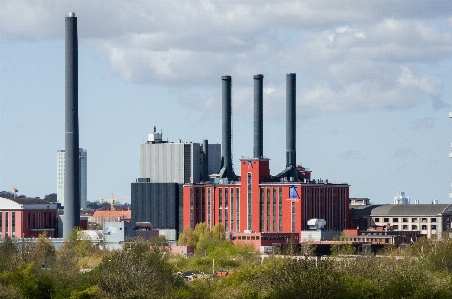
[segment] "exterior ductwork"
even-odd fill
[[[78,49],[77,26],[77,17],[71,11],[65,19],[65,165],[64,188],[64,213],[63,236],[66,238],[73,228],[80,226],[80,197],[79,136],[78,109]]]
[[[254,75],[254,149],[253,154],[254,152],[254,158],[263,158],[263,80],[264,76],[261,74],[257,74],[259,75]]]
[[[232,109],[231,90],[232,81],[231,76],[222,76],[222,167],[220,171],[220,177],[225,178],[232,180],[236,180],[236,176],[233,170],[232,165],[232,151],[231,147],[232,131],[232,117],[231,113]]]

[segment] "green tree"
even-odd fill
[[[53,203],[57,202],[57,195],[56,193],[52,193],[44,196],[44,200],[48,201],[49,202],[55,202]]]
[[[225,229],[222,223],[217,223],[212,229],[212,230],[211,234],[213,238],[220,240],[220,241],[225,240],[226,236],[226,234]]]
[[[38,238],[31,254],[31,260],[43,268],[48,268],[53,262],[55,258],[55,249],[53,244],[47,237],[46,231],[38,236]]]
[[[167,259],[167,255],[162,252],[150,250],[151,242],[140,239],[136,239],[127,243],[127,247],[122,250],[114,251],[103,259],[101,264],[91,272],[93,277],[103,291],[106,292],[108,297],[113,299],[118,298],[172,298],[173,293],[185,285],[183,278],[175,275],[175,270]]]
[[[190,242],[191,242],[191,238],[193,231],[193,230],[191,227],[187,226],[188,227],[184,227],[183,231],[180,235],[179,233],[178,245],[181,246],[195,246],[196,244],[191,245]]]

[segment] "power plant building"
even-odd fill
[[[280,233],[297,232],[308,229],[308,219],[324,219],[326,223],[324,228],[328,230],[336,230],[340,231],[349,227],[350,216],[349,203],[349,185],[345,183],[332,183],[327,180],[312,180],[310,171],[295,163],[296,159],[295,139],[296,135],[296,119],[295,74],[287,74],[286,97],[286,168],[277,175],[270,175],[269,159],[263,156],[262,103],[263,75],[254,75],[254,95],[255,99],[254,126],[254,157],[240,159],[240,177],[236,176],[230,165],[223,163],[221,172],[209,182],[191,182],[184,185],[183,195],[184,207],[183,218],[184,226],[193,228],[199,223],[204,222],[211,228],[218,223],[222,223],[226,231],[232,234],[236,232],[276,232]],[[224,124],[228,125],[230,116],[231,107],[224,107],[223,112],[223,140],[231,140],[231,131]],[[230,90],[225,92],[224,88],[230,88],[232,84],[223,84],[223,106],[230,105]],[[231,161],[231,157],[224,156],[231,153],[223,150],[223,161]],[[223,76],[222,81],[230,80],[230,76]]]
[[[80,172],[79,170],[80,180],[80,204],[81,208],[87,208],[87,151],[80,147],[79,152],[79,164]],[[64,191],[65,183],[64,185],[65,167],[65,150],[58,150],[57,153],[57,202],[61,203],[63,206],[65,205],[64,200]]]
[[[140,176],[135,183],[131,184],[132,221],[143,222],[151,222],[155,228],[175,229],[182,232],[182,220],[183,210],[182,189],[183,183],[197,183],[209,180],[209,174],[218,173],[221,165],[221,144],[208,144],[207,139],[200,143],[184,143],[180,140],[175,143],[162,140],[162,133],[157,133],[154,127],[154,132],[148,135],[148,141],[140,146]]]

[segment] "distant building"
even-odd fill
[[[371,205],[360,208],[355,207],[352,209],[351,228],[359,230],[361,233],[365,232],[378,231],[372,235],[388,235],[390,231],[392,236],[395,234],[391,232],[401,232],[397,234],[406,236],[406,232],[417,232],[416,236],[423,236],[429,238],[434,237],[441,238],[444,231],[450,231],[452,216],[452,205],[448,204],[416,204],[402,205]],[[389,232],[386,234],[383,232]]]
[[[410,198],[405,196],[405,192],[397,192],[397,196],[395,197],[394,198],[394,204],[397,205],[403,205],[410,204]]]
[[[93,216],[88,216],[88,222],[91,223],[96,223],[102,226],[104,222],[129,222],[131,219],[131,210],[117,211],[113,211],[109,210],[107,211],[101,210],[97,210],[91,215]]]
[[[157,229],[175,229],[182,232],[182,216],[183,212],[182,187],[183,183],[203,182],[209,180],[209,175],[219,171],[221,164],[221,144],[208,144],[207,139],[202,143],[184,143],[180,140],[176,143],[163,141],[161,133],[157,133],[154,126],[154,132],[148,135],[148,141],[140,146],[140,176],[135,183],[131,184],[132,221],[143,222],[151,222]]]
[[[87,208],[87,151],[82,148],[79,149],[80,169],[80,198],[81,196],[80,208]],[[65,162],[65,150],[58,150],[57,153],[57,202],[61,203],[64,207],[64,184]]]
[[[370,199],[368,198],[350,198],[350,208],[352,208],[356,206],[366,206],[370,204]]]
[[[443,232],[449,230],[452,217],[452,205],[448,204],[414,204],[412,205],[384,205],[377,207],[371,211],[370,219],[370,227],[376,227],[381,226],[387,230],[414,231],[419,231],[419,235],[429,238],[435,235],[436,237],[441,238]]]
[[[7,237],[18,238],[27,238],[38,237],[41,233],[46,232],[48,237],[56,237],[58,228],[57,215],[57,204],[48,202],[44,200],[36,198],[0,198],[0,236],[3,238]]]

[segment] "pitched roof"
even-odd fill
[[[36,198],[6,198],[8,199],[19,204],[23,204],[21,205],[28,204],[51,204],[51,203],[42,199]]]
[[[448,204],[409,204],[405,205],[383,205],[372,209],[371,214],[373,216],[435,216],[443,214],[452,214],[452,206]]]

